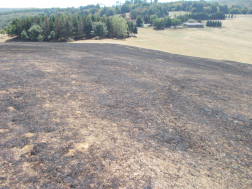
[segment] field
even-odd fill
[[[37,43],[20,43],[0,43],[0,134],[0,188],[134,188],[158,189],[169,188],[252,188],[252,99],[252,65],[233,62],[206,59],[186,56],[122,45],[108,44]],[[142,33],[136,41],[141,39]]]
[[[214,28],[192,29],[180,29],[174,30],[168,29],[156,31],[151,28],[140,28],[136,38],[133,37],[125,40],[115,40],[111,39],[101,40],[92,40],[78,41],[75,43],[111,43],[135,46],[145,48],[157,50],[172,53],[185,55],[199,57],[222,60],[230,60],[239,62],[244,63],[252,63],[252,34],[251,30],[252,26],[252,15],[237,15],[237,17],[233,19],[229,19],[222,21],[223,27],[222,29]]]

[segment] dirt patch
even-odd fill
[[[37,43],[0,43],[0,108],[0,151],[0,168],[1,172],[0,186],[4,188],[180,188],[252,188],[251,168],[252,156],[251,128],[252,124],[252,65],[183,56],[156,51],[119,45],[98,44]]]

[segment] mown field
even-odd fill
[[[0,188],[105,188],[109,189],[130,188],[162,189],[167,188],[252,188],[252,99],[252,65],[226,61],[213,60],[179,55],[123,45],[105,44],[37,43],[20,43],[0,43],[0,181]]]
[[[238,15],[233,19],[227,19],[222,22],[223,28],[208,28],[206,27],[202,29],[181,29],[173,30],[169,29],[161,30],[157,31],[152,28],[140,28],[136,38],[133,37],[128,39],[122,40],[115,40],[111,39],[101,40],[92,40],[78,41],[75,43],[111,43],[128,45],[151,49],[172,53],[185,55],[199,57],[222,60],[230,60],[239,62],[244,63],[252,63],[252,34],[251,30],[252,26],[252,15]],[[176,11],[176,15],[180,14]]]

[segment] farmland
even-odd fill
[[[202,29],[182,29],[173,30],[169,29],[161,30],[157,31],[152,28],[140,28],[136,38],[133,37],[128,39],[122,40],[105,39],[103,40],[94,40],[76,41],[76,43],[110,43],[128,45],[157,50],[172,53],[185,55],[199,57],[221,60],[228,60],[235,61],[243,63],[252,63],[252,46],[251,29],[252,25],[251,18],[252,20],[252,15],[237,15],[236,18],[231,19],[227,18],[228,19],[222,21],[223,28],[208,28],[206,27]],[[176,12],[177,16],[181,13],[180,12]]]

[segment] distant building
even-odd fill
[[[201,23],[196,22],[192,23],[187,22],[182,24],[184,25],[182,26],[189,28],[204,28],[204,25]]]

